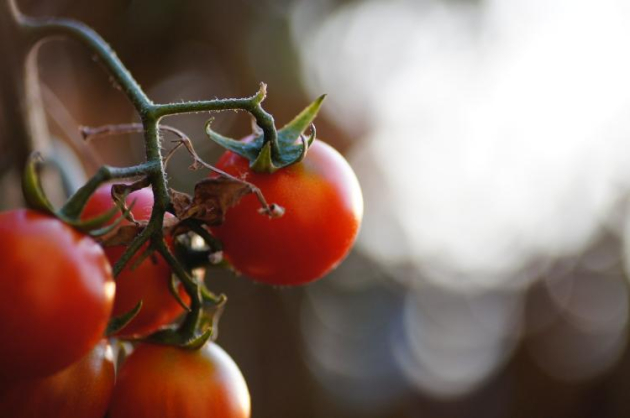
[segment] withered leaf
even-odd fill
[[[224,177],[210,178],[199,181],[195,186],[194,194],[193,198],[183,193],[171,190],[171,197],[176,214],[181,221],[190,218],[196,219],[213,226],[223,223],[227,209],[237,204],[243,196],[251,192],[251,187],[246,183],[240,182],[236,180]]]
[[[177,191],[173,189],[169,189],[169,192],[174,211],[177,218],[181,219],[185,219],[185,214],[187,210],[190,206],[192,202],[192,197],[185,193]]]
[[[132,224],[124,224],[117,227],[113,231],[99,237],[94,238],[99,241],[104,247],[122,245],[128,245],[141,231],[147,227],[149,221],[137,221]],[[164,219],[163,226],[163,232],[164,236],[171,234],[174,229],[178,226],[178,219],[173,217],[168,217]]]
[[[110,233],[103,236],[98,239],[103,246],[128,245],[147,225],[147,221],[141,221],[136,224],[126,224],[120,226]]]

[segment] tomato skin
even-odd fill
[[[114,304],[113,315],[117,316],[125,313],[134,308],[139,301],[143,300],[143,306],[138,315],[117,335],[127,337],[137,335],[146,335],[171,322],[185,311],[178,303],[169,292],[168,283],[171,277],[171,268],[161,256],[154,254],[132,269],[132,265],[139,255],[134,257],[116,279],[117,292]],[[83,210],[82,219],[88,219],[106,212],[115,206],[111,198],[111,183],[102,186],[93,194]],[[148,188],[143,188],[130,194],[126,200],[127,206],[136,201],[131,211],[136,220],[146,220],[150,218],[154,200],[152,191]],[[105,247],[105,253],[112,265],[121,257],[125,250],[125,246]],[[180,287],[180,296],[185,302],[189,301],[188,295]],[[146,245],[137,253],[141,254],[146,249]]]
[[[108,418],[196,418],[205,417],[228,418],[250,418],[250,397],[245,381],[238,367],[225,351],[214,343],[210,342],[199,350],[189,350],[168,346],[140,344],[125,361],[119,374],[109,410]]]
[[[46,376],[61,370],[85,355],[97,344],[105,330],[112,308],[115,290],[111,269],[102,249],[94,240],[52,217],[28,210],[15,210],[0,214],[0,263],[3,269],[0,281],[0,380]]]
[[[282,218],[271,219],[256,212],[261,206],[254,195],[247,195],[234,207],[229,209],[224,223],[212,230],[223,243],[225,256],[239,271],[257,281],[278,285],[294,285],[307,283],[322,277],[338,265],[345,257],[356,239],[363,213],[363,204],[361,190],[355,175],[348,163],[337,151],[323,142],[315,140],[303,161],[270,174],[252,172],[246,159],[230,151],[225,152],[218,162],[217,167],[259,187],[268,203],[275,203],[285,208],[286,212]]]
[[[80,360],[52,376],[22,381],[8,386],[4,391],[0,391],[0,410],[5,416],[13,418],[69,417],[76,418],[102,418],[105,414],[114,388],[115,374],[113,357],[111,348],[106,341],[102,340],[94,349]]]

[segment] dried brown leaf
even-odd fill
[[[103,246],[127,245],[146,227],[147,223],[146,221],[142,222],[138,222],[138,224],[126,224],[120,226],[110,233],[103,236],[99,238],[99,240]]]
[[[176,217],[183,220],[187,217],[185,215],[192,202],[192,197],[185,193],[170,189],[169,192],[171,200]]]
[[[200,220],[209,225],[220,225],[224,220],[227,209],[237,204],[243,196],[251,192],[251,188],[248,184],[233,179],[222,177],[210,178],[199,181],[195,186],[194,194],[193,198],[183,193],[171,190],[171,197],[177,217],[181,220],[191,218]]]

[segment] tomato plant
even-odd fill
[[[240,370],[228,354],[215,343],[209,342],[198,350],[189,350],[169,346],[142,344],[128,357],[121,368],[115,387],[108,418],[197,418],[201,417],[246,418],[250,417],[250,401],[248,389]]]
[[[106,327],[113,303],[115,288],[110,266],[100,246],[92,239],[52,217],[28,210],[15,210],[0,214],[0,263],[4,272],[0,280],[0,379],[49,375],[62,369],[84,356],[98,343]]]
[[[57,417],[88,418],[101,418],[105,415],[114,387],[115,374],[112,350],[106,341],[102,340],[96,347],[80,360],[54,375],[43,378],[30,379],[11,384],[0,392],[0,409],[4,416],[15,418],[39,418],[48,416]]]
[[[171,322],[185,311],[169,292],[168,282],[171,278],[171,269],[162,257],[156,255],[148,257],[135,267],[136,256],[116,279],[117,289],[113,311],[113,315],[120,315],[132,310],[141,299],[144,305],[138,314],[126,327],[121,330],[120,335],[126,336],[137,335],[145,335]],[[87,203],[82,213],[82,218],[87,219],[104,213],[115,206],[111,196],[111,184],[99,187]],[[154,201],[153,194],[150,188],[144,188],[131,193],[126,200],[127,205],[134,204],[131,211],[136,220],[145,221],[150,218]],[[105,247],[105,252],[109,261],[113,264],[119,259],[126,247],[120,246]],[[189,300],[183,289],[179,296],[185,301]],[[145,245],[140,253],[148,246]],[[125,219],[122,223],[129,223]]]
[[[92,28],[70,19],[34,18],[21,14],[15,0],[0,1],[0,22],[9,39],[15,38],[15,66],[25,70],[10,97],[16,101],[14,118],[23,124],[12,131],[26,139],[16,152],[19,162],[26,160],[22,188],[26,205],[42,213],[22,210],[0,214],[0,258],[5,274],[0,280],[0,411],[11,416],[101,416],[111,390],[112,373],[99,345],[91,355],[79,361],[99,342],[113,309],[108,334],[124,324],[140,300],[144,306],[117,337],[134,339],[137,347],[122,365],[107,413],[110,418],[198,418],[249,418],[250,402],[247,386],[236,364],[221,348],[210,341],[227,298],[208,289],[204,281],[192,276],[189,269],[218,261],[221,249],[236,268],[258,281],[283,285],[307,283],[326,274],[345,258],[358,233],[363,207],[358,181],[343,156],[317,139],[313,122],[325,96],[320,96],[280,130],[276,128],[273,116],[261,107],[266,95],[266,84],[250,97],[161,103],[150,99],[110,47]],[[49,135],[39,117],[44,114],[34,86],[37,67],[32,48],[51,35],[73,37],[90,50],[134,108],[141,122],[81,129],[85,138],[136,132],[144,135],[145,161],[126,167],[103,165],[58,208],[47,198],[39,177],[37,152],[24,159],[32,144],[41,144]],[[208,121],[206,131],[210,138],[229,150],[218,163],[221,172],[200,158],[185,132],[162,123],[167,116],[241,109],[251,114],[258,125],[249,141],[236,141],[213,132]],[[176,150],[186,150],[193,159],[192,169],[207,167],[218,176],[196,183],[194,197],[169,187],[165,169]],[[129,181],[152,187],[136,191],[125,199],[138,224],[121,221],[122,228],[102,228],[103,214],[115,213],[109,182]],[[183,321],[167,327],[183,311],[169,287],[173,272],[181,284],[188,307]],[[67,186],[74,186],[61,152],[50,167],[58,169]],[[171,250],[170,225],[183,237],[175,255]],[[175,135],[177,144],[164,154],[164,134]],[[176,214],[165,226],[167,211]],[[207,244],[198,246],[195,234]],[[87,235],[98,238],[104,249]],[[304,133],[310,126],[311,134],[306,139]],[[111,269],[118,277],[115,286]]]
[[[285,208],[286,212],[281,218],[273,219],[258,214],[259,203],[253,195],[246,196],[234,207],[227,212],[225,222],[212,230],[224,245],[225,256],[237,270],[258,281],[278,285],[291,285],[307,283],[323,276],[339,264],[351,248],[358,232],[363,210],[361,190],[355,175],[346,160],[335,150],[323,142],[315,140],[304,160],[270,174],[253,172],[247,159],[231,151],[225,152],[218,162],[217,167],[258,187],[268,201],[273,202]]]

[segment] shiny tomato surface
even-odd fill
[[[108,322],[113,303],[115,288],[110,266],[101,247],[92,239],[53,217],[28,210],[15,210],[0,214],[0,262],[2,269],[0,280],[0,380],[50,375],[77,361],[91,350],[101,338]]]
[[[5,390],[0,391],[0,416],[14,418],[42,418],[46,417],[63,418],[104,418],[114,388],[115,376],[114,362],[111,348],[106,341],[102,340],[90,353],[77,362],[51,376],[17,382],[9,385]]]
[[[260,282],[278,285],[292,285],[308,283],[328,273],[342,261],[354,243],[362,219],[363,205],[361,190],[355,174],[345,159],[334,148],[316,139],[303,161],[271,174],[255,173],[250,170],[248,160],[230,151],[224,153],[217,164],[218,168],[258,186],[268,202],[282,206],[286,212],[281,218],[272,219],[257,212],[261,205],[253,194],[247,195],[234,207],[228,210],[224,224],[212,230],[223,243],[225,256],[240,272]]]
[[[109,418],[250,418],[250,397],[244,378],[235,363],[224,350],[211,341],[199,350],[190,350],[167,346],[144,344],[139,345],[123,364],[118,377],[109,413]]]

